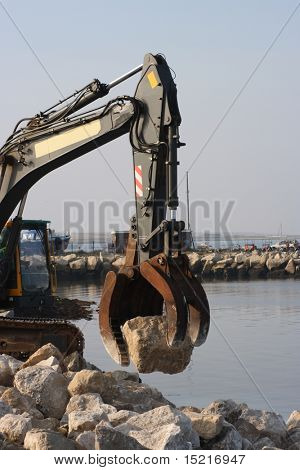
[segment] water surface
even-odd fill
[[[272,409],[282,414],[286,418],[292,410],[300,409],[299,341],[300,333],[300,285],[298,280],[269,280],[263,281],[205,283],[205,287],[211,306],[211,326],[207,341],[201,348],[195,348],[190,365],[183,373],[171,376],[160,373],[141,375],[143,381],[158,388],[168,399],[178,405],[204,406],[217,398],[229,398],[246,403],[253,408],[264,409]],[[85,357],[103,370],[111,370],[120,368],[108,355],[103,345],[99,332],[97,313],[91,321],[82,320],[77,322],[85,336]],[[99,302],[101,291],[99,284],[80,283],[59,287],[58,292],[59,296]],[[128,370],[135,370],[131,365]]]

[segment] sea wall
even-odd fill
[[[238,251],[216,251],[207,253],[203,253],[195,251],[187,253],[189,259],[192,272],[200,277],[204,280],[236,280],[300,278],[300,251],[287,252],[275,251],[267,252],[256,250],[251,252]],[[120,256],[109,253],[102,253],[98,252],[93,254],[75,253],[53,257],[56,268],[58,280],[76,280],[92,278],[99,279],[103,278],[109,270],[113,270],[118,271],[124,262],[125,258]]]

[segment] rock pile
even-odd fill
[[[239,404],[231,400],[221,400],[213,402],[205,408],[187,407],[177,408],[171,403],[156,389],[140,382],[138,374],[121,371],[102,372],[75,353],[65,359],[54,346],[49,344],[42,347],[24,363],[5,355],[0,355],[0,449],[58,450],[93,449],[101,450],[182,449],[271,449],[275,448],[290,449],[300,449],[300,411],[293,411],[286,424],[281,416],[273,412],[249,409],[246,404]]]
[[[277,278],[300,277],[300,251],[288,252],[275,251],[265,252],[259,250],[255,250],[251,252],[234,252],[226,251],[203,254],[195,252],[188,253],[189,260],[191,269],[193,273],[199,275],[204,279],[224,279],[228,280],[239,279],[258,279]]]
[[[196,274],[207,280],[212,279],[249,279],[272,278],[300,277],[300,251],[298,250],[292,252],[274,251],[266,252],[259,250],[255,250],[251,252],[223,250],[225,251],[216,251],[209,253],[203,253],[194,251],[187,253],[192,271]],[[110,270],[118,271],[124,263],[125,258],[119,255],[107,254],[88,255],[71,253],[67,255],[53,257],[56,267],[58,278],[61,280],[83,279],[89,277],[95,277],[102,278]]]

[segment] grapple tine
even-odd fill
[[[126,344],[123,338],[121,330],[122,319],[120,317],[120,304],[128,283],[128,278],[124,275],[110,271],[106,276],[102,294],[99,312],[99,321],[100,331],[105,348],[114,360],[122,366],[127,366],[130,362]]]
[[[210,322],[210,312],[209,305],[206,294],[200,282],[191,272],[189,268],[188,258],[182,254],[179,258],[172,258],[170,265],[170,271],[173,277],[176,281],[177,286],[182,290],[188,304],[189,313],[188,318],[188,334],[190,337],[191,341],[194,346],[199,346],[205,342],[208,334]]]
[[[168,261],[167,257],[163,254],[160,254],[144,262],[140,266],[140,271],[142,276],[160,293],[164,300],[167,322],[167,341],[170,346],[177,345],[184,341],[187,331],[188,309],[187,303],[182,291],[181,290],[170,275]]]

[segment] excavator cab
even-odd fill
[[[19,229],[18,243],[16,245],[13,257],[11,259],[11,265],[6,285],[5,297],[7,302],[7,308],[13,308],[16,316],[36,316],[41,308],[52,305],[53,295],[56,289],[56,277],[54,268],[51,261],[50,251],[48,221],[39,220],[22,220]],[[10,233],[13,229],[14,220],[10,220],[3,229],[0,236],[0,258],[5,256]]]

